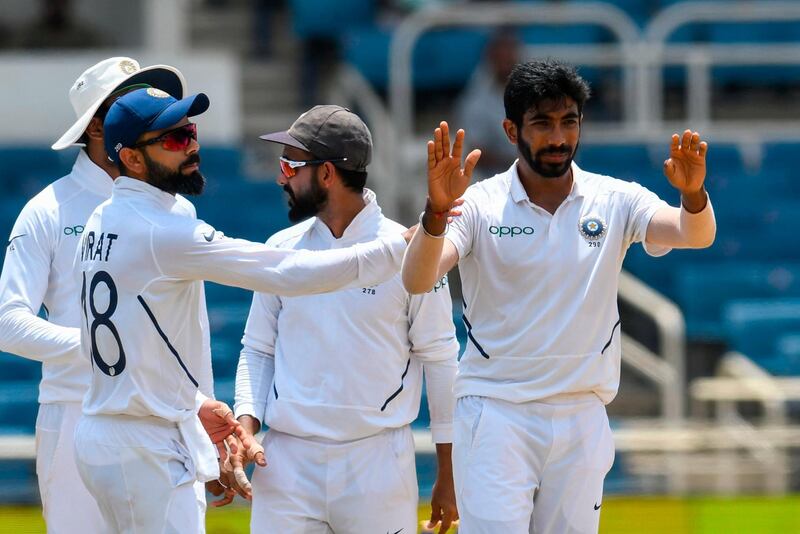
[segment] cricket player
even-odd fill
[[[96,503],[79,478],[75,464],[72,439],[80,411],[80,403],[89,385],[91,364],[80,355],[80,310],[79,305],[80,279],[73,269],[75,252],[86,221],[96,206],[110,197],[114,178],[119,174],[117,166],[108,160],[103,143],[103,120],[110,105],[118,95],[135,87],[150,86],[159,88],[180,98],[186,88],[181,72],[164,64],[141,68],[136,60],[125,57],[113,57],[95,64],[80,75],[70,89],[69,97],[78,119],[52,146],[55,151],[78,145],[82,148],[70,173],[47,187],[28,202],[20,214],[10,234],[0,282],[0,350],[43,362],[39,395],[40,408],[36,424],[36,468],[45,521],[50,534],[102,532],[102,519]],[[194,208],[187,200],[178,198],[175,208],[193,216]],[[47,312],[47,320],[36,316],[43,304]]]
[[[203,189],[196,125],[188,119],[207,110],[210,100],[202,93],[179,100],[152,86],[127,93],[113,104],[104,121],[106,152],[121,168],[110,199],[91,214],[84,231],[77,259],[81,267],[81,347],[92,362],[92,378],[74,440],[79,472],[114,532],[165,532],[195,533],[200,527],[191,483],[218,478],[216,451],[195,414],[200,400],[198,370],[205,367],[203,328],[205,313],[202,296],[202,279],[270,293],[296,295],[337,289],[352,283],[368,288],[391,277],[398,271],[407,243],[400,233],[342,250],[316,252],[283,250],[227,237],[207,223],[175,212],[176,194],[200,194]]]
[[[452,306],[446,276],[427,294],[410,296],[403,286],[399,272],[384,283],[317,295],[284,297],[269,293],[255,293],[248,319],[236,379],[236,414],[244,427],[255,434],[263,423],[270,426],[263,443],[271,465],[256,469],[253,476],[251,530],[287,533],[373,533],[416,532],[418,494],[413,439],[409,425],[419,414],[423,372],[426,378],[432,435],[437,448],[438,474],[433,494],[434,522],[443,521],[442,533],[457,516],[451,466],[452,390],[459,348],[452,320]],[[372,151],[372,136],[363,121],[347,108],[323,104],[303,113],[288,130],[260,137],[283,146],[278,182],[290,197],[289,219],[299,223],[270,237],[266,245],[289,250],[330,250],[394,235],[405,228],[384,216],[373,192],[364,187]]]
[[[613,462],[614,448],[605,408],[617,393],[620,375],[620,323],[617,305],[618,274],[627,248],[640,241],[650,255],[661,256],[673,248],[704,248],[714,242],[716,223],[705,185],[707,145],[695,131],[673,136],[663,173],[681,197],[681,207],[671,207],[642,186],[585,171],[572,162],[579,143],[583,108],[590,88],[572,67],[552,60],[516,64],[506,86],[504,131],[520,156],[507,171],[466,188],[480,152],[472,151],[460,167],[464,132],[458,131],[451,153],[448,125],[443,121],[428,144],[428,203],[405,259],[402,278],[410,293],[429,290],[440,276],[458,263],[463,283],[464,317],[470,342],[460,362],[455,391],[457,402],[454,423],[454,471],[462,533],[594,533],[598,529],[604,478]],[[465,190],[462,214],[447,229],[443,214]]]

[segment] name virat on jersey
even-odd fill
[[[80,257],[81,261],[86,261],[97,260],[107,262],[113,243],[119,236],[113,233],[101,233],[97,239],[94,231],[90,231],[82,237],[81,246],[81,253]],[[105,246],[105,254],[103,252]]]

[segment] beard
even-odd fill
[[[192,164],[200,164],[200,156],[196,153],[191,155],[179,166],[177,170],[173,170],[151,159],[146,152],[143,152],[145,162],[149,171],[148,181],[150,184],[164,191],[172,194],[195,195],[199,195],[203,192],[206,181],[203,175],[197,170],[187,175],[182,172],[182,169]]]
[[[545,178],[557,178],[563,176],[570,168],[577,149],[577,144],[574,149],[566,144],[556,147],[551,147],[540,149],[535,155],[532,155],[530,146],[520,135],[517,140],[518,144],[518,150],[523,158],[536,173]],[[561,155],[563,154],[568,156],[563,163],[550,163],[543,161],[542,157],[546,155]]]
[[[327,202],[328,198],[328,192],[321,187],[316,172],[312,177],[308,191],[298,194],[294,193],[287,183],[283,188],[289,197],[289,208],[288,217],[290,221],[295,223],[317,215]]]

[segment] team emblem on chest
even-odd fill
[[[579,224],[579,230],[581,234],[586,240],[593,241],[600,240],[605,234],[607,230],[607,224],[601,217],[594,215],[589,215],[580,219]]]

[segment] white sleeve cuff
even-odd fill
[[[452,422],[448,424],[431,424],[431,432],[432,442],[436,444],[443,443],[452,443],[453,439],[453,427]]]

